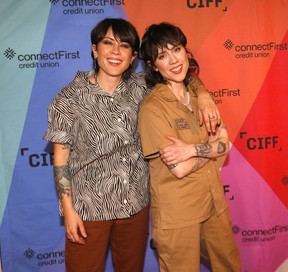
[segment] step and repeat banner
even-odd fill
[[[145,28],[151,24],[165,21],[177,24],[186,34],[189,41],[188,46],[202,67],[200,76],[210,91],[221,112],[230,133],[231,151],[228,157],[220,163],[223,185],[231,212],[233,229],[241,254],[244,272],[288,272],[288,266],[288,120],[287,100],[288,84],[287,76],[288,54],[288,1],[279,0],[51,0],[0,0],[0,195],[1,251],[2,272],[44,271],[55,272],[64,271],[64,233],[63,220],[58,216],[57,199],[53,176],[53,154],[51,145],[42,140],[47,124],[47,108],[55,94],[70,81],[78,70],[92,70],[90,31],[99,21],[107,17],[121,17],[133,22],[142,37]],[[148,244],[144,271],[153,272],[158,270],[155,250]],[[109,252],[105,271],[113,271]],[[200,271],[211,271],[203,265]],[[136,71],[143,69],[140,62]]]

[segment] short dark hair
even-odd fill
[[[168,44],[170,44],[174,46],[181,45],[183,46],[188,54],[189,64],[189,68],[184,81],[186,85],[188,84],[192,75],[198,74],[199,70],[199,66],[197,62],[194,58],[192,53],[187,49],[187,39],[185,35],[180,28],[167,22],[163,22],[159,24],[153,24],[149,27],[147,29],[143,36],[141,43],[140,50],[140,58],[144,61],[146,69],[146,82],[149,88],[154,87],[158,83],[166,83],[164,79],[160,73],[153,68],[155,68],[154,64],[156,59],[158,55],[158,48],[167,48]]]
[[[91,31],[91,43],[97,46],[101,40],[105,37],[110,27],[112,29],[115,39],[122,42],[126,42],[130,45],[132,49],[132,53],[136,52],[139,53],[140,39],[136,29],[130,22],[124,19],[120,18],[106,18],[98,23]],[[130,76],[132,67],[129,67],[124,73],[124,79]],[[99,67],[97,61],[98,60],[94,60],[94,67],[96,74],[99,70]],[[92,56],[93,58],[93,53]]]

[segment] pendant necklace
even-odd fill
[[[190,99],[191,101],[190,96],[190,94],[188,90],[187,93],[187,102],[183,103],[185,102],[182,102],[184,106],[189,106],[190,104]]]

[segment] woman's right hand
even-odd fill
[[[65,213],[64,219],[66,235],[68,239],[74,243],[83,244],[81,245],[85,244],[85,239],[86,241],[87,236],[84,225],[82,220],[76,211],[74,209]]]

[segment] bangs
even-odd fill
[[[176,46],[181,45],[186,48],[187,40],[184,34],[179,29],[179,28],[172,27],[165,25],[159,25],[161,26],[157,26],[157,29],[153,29],[153,25],[150,29],[150,33],[146,37],[145,50],[147,50],[145,55],[151,57],[147,57],[153,62],[155,61],[158,55],[158,53],[159,47],[162,51],[165,47],[166,48],[168,49],[168,45]]]
[[[183,45],[185,48],[185,46],[183,43],[183,42],[180,37],[176,36],[174,33],[168,32],[166,33],[162,33],[164,34],[159,35],[159,37],[156,37],[154,46],[162,49],[167,48],[169,44],[173,46]]]
[[[113,22],[115,23],[111,24],[111,27],[114,37],[117,41],[126,42],[130,44],[133,48],[135,37],[133,34],[132,36],[130,31],[127,31],[127,26],[126,24],[122,24],[122,22]]]
[[[110,27],[111,29],[114,37],[117,41],[122,42],[126,42],[132,47],[133,51],[139,51],[140,40],[137,31],[133,25],[124,19],[108,18],[106,19],[105,19],[101,22],[92,30],[91,35],[91,40],[92,44],[98,45],[98,44],[105,36],[109,29]]]

